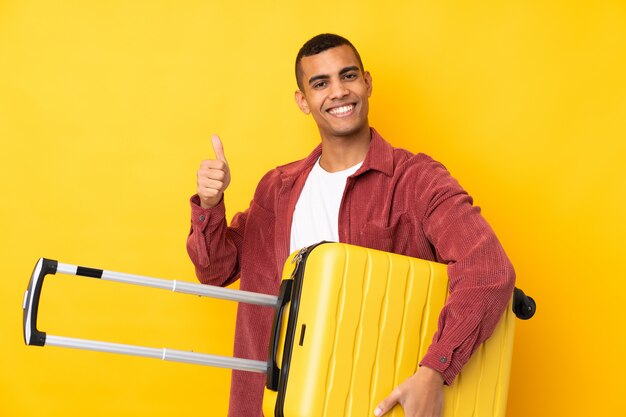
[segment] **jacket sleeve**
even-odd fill
[[[473,200],[441,164],[432,161],[420,189],[429,196],[429,203],[424,215],[423,223],[426,234],[435,248],[439,261],[448,263],[449,293],[447,301],[439,316],[438,329],[426,354],[420,363],[441,372],[447,385],[451,384],[476,348],[491,335],[511,298],[514,287],[515,277],[513,268],[494,232],[482,216],[478,207],[473,205]]]
[[[237,280],[240,268],[239,261],[247,215],[248,211],[236,214],[233,219],[231,227],[228,227],[225,217],[225,210],[224,199],[216,206],[210,209],[203,209],[200,205],[199,197],[195,195],[190,198],[191,214],[191,228],[187,240],[187,251],[195,267],[196,275],[201,283],[219,286],[226,286]]]

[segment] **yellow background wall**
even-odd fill
[[[625,339],[622,300],[626,289],[623,261],[626,202],[626,5],[622,0],[574,1],[322,1],[303,3],[289,1],[63,1],[0,0],[0,260],[0,416],[137,416],[224,415],[228,401],[229,371],[69,349],[25,347],[21,335],[21,302],[31,270],[40,255],[70,263],[171,279],[196,280],[184,248],[189,224],[187,199],[195,190],[195,173],[200,160],[211,156],[210,133],[221,133],[234,177],[227,197],[229,216],[246,207],[262,174],[276,165],[305,156],[319,140],[313,122],[300,113],[293,101],[293,60],[300,45],[314,34],[330,30],[347,36],[359,49],[375,83],[370,122],[395,145],[427,153],[444,163],[475,198],[500,237],[517,269],[519,285],[538,300],[538,313],[531,322],[518,322],[507,416],[618,416],[626,407],[623,391]],[[59,275],[47,281],[41,307],[41,328],[51,334],[230,355],[236,307],[232,303]]]

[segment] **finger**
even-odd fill
[[[199,169],[201,171],[216,170],[225,171],[227,170],[227,163],[224,162],[220,160],[215,159],[213,160],[206,160],[202,161],[202,162]]]
[[[214,134],[211,139],[212,139],[212,145],[217,159],[226,163],[227,163],[226,157],[225,157],[223,145],[218,135]]]
[[[198,179],[204,178],[208,179],[212,179],[222,181],[226,179],[227,175],[227,174],[224,170],[220,169],[215,169],[208,168],[204,169],[200,169],[197,174]]]
[[[198,181],[198,183],[199,189],[206,190],[210,189],[215,190],[221,192],[223,192],[225,188],[224,184],[225,183],[221,181],[204,178]]]
[[[375,410],[374,413],[375,416],[378,417],[382,416],[392,409],[399,401],[400,393],[398,390],[394,390],[388,397],[381,401]]]

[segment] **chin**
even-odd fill
[[[357,126],[351,126],[342,128],[332,129],[332,130],[331,134],[338,137],[347,137],[359,134],[363,132],[364,130],[368,129],[367,125],[359,125]]]

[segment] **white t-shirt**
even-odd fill
[[[323,240],[337,242],[339,241],[338,230],[338,216],[347,178],[358,170],[362,162],[345,170],[332,173],[325,171],[321,166],[318,160],[310,172],[298,201],[293,214],[290,241],[290,251],[292,252]]]

